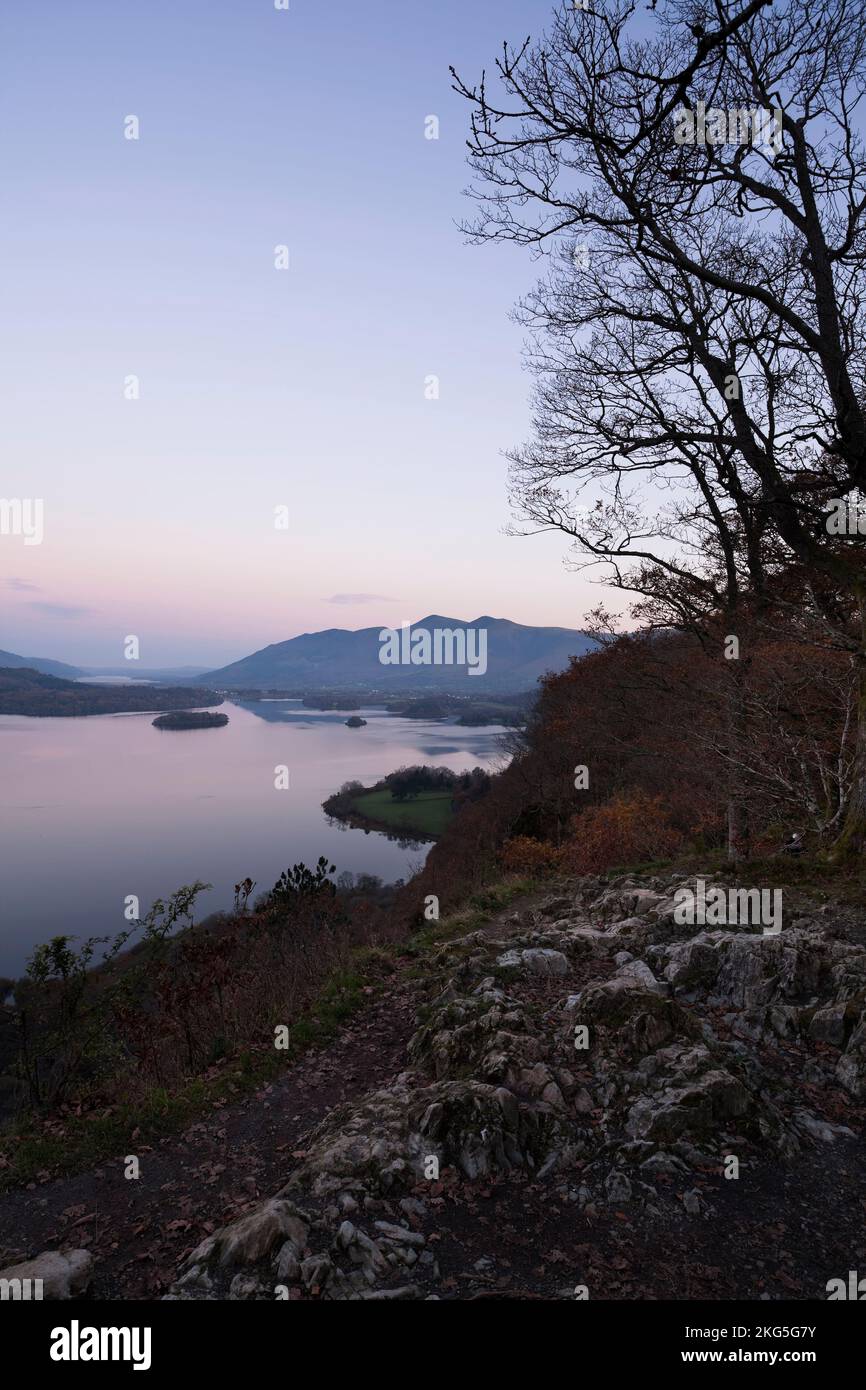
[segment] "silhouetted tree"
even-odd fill
[[[478,241],[509,240],[552,257],[551,273],[520,308],[533,340],[531,359],[537,382],[533,440],[512,455],[515,511],[531,529],[558,529],[571,537],[582,562],[603,562],[606,581],[639,595],[638,613],[654,622],[701,628],[712,615],[736,635],[744,596],[761,611],[772,576],[791,562],[807,577],[802,626],[849,655],[858,676],[858,758],[839,848],[859,850],[866,842],[866,574],[862,536],[827,534],[832,500],[866,487],[866,431],[862,305],[866,256],[866,162],[854,121],[866,74],[866,29],[862,0],[823,0],[811,7],[760,0],[659,0],[651,22],[629,0],[614,0],[593,11],[561,5],[546,38],[502,49],[497,93],[454,77],[457,90],[473,104],[470,151],[482,213],[469,232]],[[750,117],[748,139],[684,143],[675,113],[697,110],[699,101],[736,119],[753,110],[774,112],[779,138],[763,144]],[[746,739],[744,668],[731,664],[731,751]]]

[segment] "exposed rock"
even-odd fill
[[[849,1019],[849,1006],[844,1002],[832,1004],[813,1013],[808,1029],[809,1035],[813,1040],[826,1043],[839,1048],[844,1047],[846,1039],[853,1025],[853,1019]]]
[[[396,1288],[383,1289],[361,1293],[360,1298],[367,1300],[380,1300],[384,1301],[407,1300],[414,1300],[422,1297],[420,1290],[415,1285],[407,1285]]]
[[[276,1278],[279,1283],[292,1283],[300,1281],[300,1264],[298,1248],[293,1241],[287,1241],[281,1248],[278,1255],[276,1265]]]
[[[290,1239],[296,1247],[302,1249],[306,1243],[309,1227],[296,1207],[290,1201],[271,1199],[249,1214],[240,1218],[213,1235],[207,1237],[187,1258],[183,1268],[196,1264],[203,1264],[215,1259],[222,1266],[251,1264],[268,1255],[278,1243]]]
[[[423,1234],[411,1231],[404,1227],[396,1226],[391,1223],[378,1221],[374,1223],[375,1227],[380,1233],[380,1237],[389,1241],[415,1247],[423,1247],[426,1243]]]
[[[667,992],[666,988],[657,980],[649,966],[642,960],[631,959],[620,965],[618,972],[619,976],[634,980],[644,987],[654,992],[662,994]]]
[[[781,1161],[805,1146],[832,1144],[852,1132],[796,1088],[803,1081],[816,1083],[819,1093],[837,1083],[855,1097],[866,1097],[866,950],[833,936],[824,916],[800,916],[777,936],[748,930],[698,929],[674,922],[673,896],[684,875],[635,880],[626,874],[610,883],[594,876],[500,925],[496,937],[477,931],[436,948],[426,961],[430,985],[420,1024],[407,1049],[411,1067],[361,1097],[333,1108],[305,1140],[303,1157],[277,1197],[204,1240],[187,1259],[169,1297],[273,1298],[274,1284],[292,1285],[292,1298],[396,1300],[437,1297],[429,1282],[440,1277],[429,1222],[435,1221],[440,1179],[452,1190],[521,1172],[591,1217],[607,1207],[629,1205],[629,1216],[675,1209],[678,1221],[708,1210],[700,1189],[687,1185],[695,1169],[719,1172],[723,1156],[750,1148]],[[787,1070],[772,1063],[782,1054],[798,1059]],[[472,1276],[491,1279],[483,1260]],[[420,1199],[430,1182],[431,1201]]]
[[[45,1251],[30,1260],[0,1270],[0,1281],[30,1281],[31,1298],[36,1298],[34,1281],[41,1281],[41,1299],[46,1300],[66,1300],[81,1295],[86,1289],[90,1281],[93,1263],[91,1253],[81,1248],[64,1251]]]
[[[696,985],[710,986],[719,972],[721,962],[715,944],[701,935],[687,942],[668,948],[666,952],[668,963],[664,971],[665,978],[676,988],[686,988]]]
[[[533,974],[562,976],[568,974],[569,966],[567,957],[560,950],[540,948],[531,948],[518,951],[508,951],[499,957],[497,962],[501,967],[523,968]]]
[[[845,1051],[836,1068],[836,1077],[846,1090],[856,1097],[866,1096],[866,1015],[851,1036]]]
[[[271,1291],[255,1276],[239,1274],[233,1278],[229,1287],[229,1299],[234,1300],[242,1300],[266,1298],[271,1297]]]
[[[537,908],[538,913],[543,917],[553,918],[568,914],[575,906],[575,900],[561,896],[553,898],[542,904]]]
[[[645,988],[639,979],[622,975],[612,979],[587,986],[569,1011],[571,1025],[585,1024],[608,1035],[618,1052],[633,1055],[646,1055],[676,1036],[696,1036],[697,1025],[676,1002]]]
[[[607,1199],[611,1204],[626,1203],[632,1199],[632,1185],[625,1173],[614,1169],[608,1175],[605,1181],[605,1190]]]

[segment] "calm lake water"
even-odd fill
[[[225,702],[230,724],[220,729],[177,732],[152,728],[152,714],[40,719],[0,715],[0,975],[20,975],[34,946],[56,934],[99,935],[122,930],[124,897],[138,894],[143,914],[153,901],[198,878],[215,886],[199,899],[197,918],[232,904],[234,883],[249,875],[261,890],[270,888],[285,867],[326,855],[340,870],[371,872],[388,882],[407,877],[424,861],[429,845],[406,849],[383,835],[329,825],[320,803],[346,780],[358,778],[368,786],[402,764],[425,762],[457,770],[501,765],[500,729],[475,729],[400,719],[373,708],[362,710],[366,728],[346,729],[346,713],[306,711],[293,702],[260,702],[242,705]],[[274,790],[275,765],[290,769],[290,790]]]

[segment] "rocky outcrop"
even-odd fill
[[[467,1185],[520,1174],[551,1183],[558,1199],[591,1211],[602,1205],[657,1211],[674,1200],[680,1217],[700,1217],[707,1203],[690,1176],[697,1170],[718,1172],[732,1157],[771,1153],[778,1162],[851,1131],[814,1109],[799,1086],[803,1076],[842,1097],[866,1095],[866,950],[833,934],[821,913],[784,922],[782,932],[766,935],[752,926],[706,930],[679,922],[674,895],[686,881],[679,875],[666,879],[581,880],[527,912],[441,946],[427,959],[428,999],[408,1049],[408,1068],[359,1100],[335,1108],[310,1135],[303,1155],[276,1197],[209,1237],[188,1256],[169,1297],[380,1299],[439,1298],[439,1269],[428,1231],[437,1184]]]

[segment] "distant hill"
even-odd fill
[[[0,668],[28,668],[49,675],[71,679],[84,673],[79,668],[54,660],[32,657],[25,657],[0,649]]]
[[[137,662],[126,662],[122,665],[109,667],[86,667],[78,674],[96,680],[123,677],[169,684],[180,683],[188,683],[199,678],[206,669],[204,665],[157,668],[138,668]]]
[[[337,629],[305,634],[265,648],[228,666],[204,673],[201,680],[217,688],[367,689],[372,690],[457,690],[473,696],[493,689],[512,692],[530,689],[541,675],[566,668],[572,655],[580,656],[595,648],[596,642],[580,631],[557,627],[532,627],[486,616],[468,622],[433,614],[412,624],[412,632],[469,629],[486,632],[486,673],[468,677],[466,666],[384,664],[379,660],[381,626],[352,631]]]
[[[43,717],[82,716],[113,713],[173,711],[220,705],[223,698],[212,690],[202,688],[118,685],[94,685],[62,679],[27,668],[5,668],[0,665],[0,714]]]

